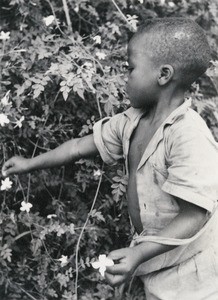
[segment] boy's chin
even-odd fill
[[[141,108],[144,106],[142,105],[139,103],[138,103],[134,100],[130,100],[130,105],[134,108]]]
[[[139,109],[143,108],[143,106],[132,104],[131,103],[131,107],[136,108],[134,109]]]
[[[148,110],[148,111],[152,109],[155,105],[154,103],[150,103],[145,101],[146,102],[140,101],[142,102],[138,102],[130,100],[130,103],[133,108],[138,109],[143,109]]]
[[[135,101],[130,101],[131,106],[136,109],[144,109],[145,108],[146,110],[146,104],[139,103],[133,102]]]

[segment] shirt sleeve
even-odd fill
[[[104,162],[110,165],[116,164],[117,160],[123,158],[123,152],[122,139],[124,127],[126,122],[126,118],[123,113],[116,115],[112,117],[107,117],[99,121],[94,124],[93,131],[94,141],[102,158]]]
[[[183,127],[178,128],[173,132],[170,133],[167,145],[168,152],[167,150],[168,175],[167,179],[161,189],[166,192],[203,208],[211,212],[216,208],[218,197],[218,147],[209,130],[203,130],[189,126],[185,128]]]

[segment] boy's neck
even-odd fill
[[[173,95],[166,95],[166,93],[160,96],[155,105],[147,110],[146,118],[149,122],[151,124],[161,123],[176,109],[184,102],[184,96],[185,92],[183,91],[178,92],[177,90],[177,93]]]

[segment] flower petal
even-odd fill
[[[100,262],[104,263],[106,258],[106,255],[104,254],[100,255],[99,256],[99,262]]]
[[[106,270],[106,267],[105,266],[101,266],[99,269],[100,274],[104,277],[104,274]]]
[[[101,263],[98,261],[91,263],[92,267],[95,269],[97,269],[101,267]]]
[[[114,264],[113,260],[108,258],[106,258],[105,261],[105,266],[113,266]]]

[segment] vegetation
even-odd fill
[[[193,97],[195,107],[204,117],[218,141],[218,62],[217,58],[218,12],[217,0],[143,0],[44,0],[1,0],[0,15],[0,65],[1,69],[0,86],[0,156],[1,164],[13,155],[31,157],[52,149],[66,140],[91,133],[93,124],[104,116],[115,114],[128,108],[128,97],[125,91],[125,85],[127,76],[126,51],[126,44],[137,27],[144,19],[157,16],[187,16],[197,21],[206,31],[213,54],[212,68],[191,88],[189,96]],[[129,244],[131,237],[125,198],[126,180],[122,161],[112,169],[103,164],[99,157],[94,160],[81,160],[74,164],[57,169],[37,171],[31,174],[16,176],[5,182],[1,177],[0,206],[0,296],[1,300],[54,299],[66,300],[119,299],[118,289],[112,289],[90,265],[101,253],[106,254],[112,250]],[[124,291],[122,299],[144,299],[140,283],[135,279]]]

